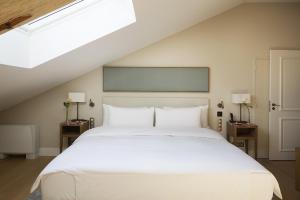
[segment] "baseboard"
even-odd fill
[[[39,156],[57,156],[59,153],[59,148],[40,148],[39,152]]]

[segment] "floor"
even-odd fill
[[[278,180],[283,197],[284,200],[300,200],[300,192],[296,191],[295,186],[295,161],[270,161],[266,159],[259,159],[258,161],[270,171],[273,173],[277,180]],[[276,200],[279,198],[274,198],[274,200]]]
[[[51,157],[41,157],[35,160],[27,160],[22,157],[12,157],[4,160],[0,160],[0,200],[25,200],[29,193],[32,184],[39,173],[53,158]],[[273,173],[276,177],[279,182],[282,192],[284,200],[300,200],[300,192],[295,191],[295,177],[294,173],[295,169],[295,161],[270,161],[266,159],[259,159],[258,161]]]
[[[43,168],[54,158],[52,157],[40,157],[35,160],[27,160],[23,157],[17,156],[19,157],[10,157],[4,160],[0,160],[0,200],[25,200],[29,193],[31,187],[35,179]]]

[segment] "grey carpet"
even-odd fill
[[[29,196],[26,200],[41,200],[42,199],[41,196],[41,192],[38,190],[37,190]]]

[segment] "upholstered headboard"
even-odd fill
[[[144,97],[132,96],[103,96],[102,103],[105,104],[113,105],[118,106],[125,106],[129,107],[138,106],[154,106],[158,107],[165,106],[183,107],[204,105],[209,105],[209,100],[208,98],[198,97],[154,97],[146,96],[148,97],[142,96]]]

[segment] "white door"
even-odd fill
[[[295,153],[294,151],[295,147],[300,147],[300,50],[270,50],[270,85],[269,90],[270,92],[269,97],[270,101],[269,124],[269,160],[295,160]]]

